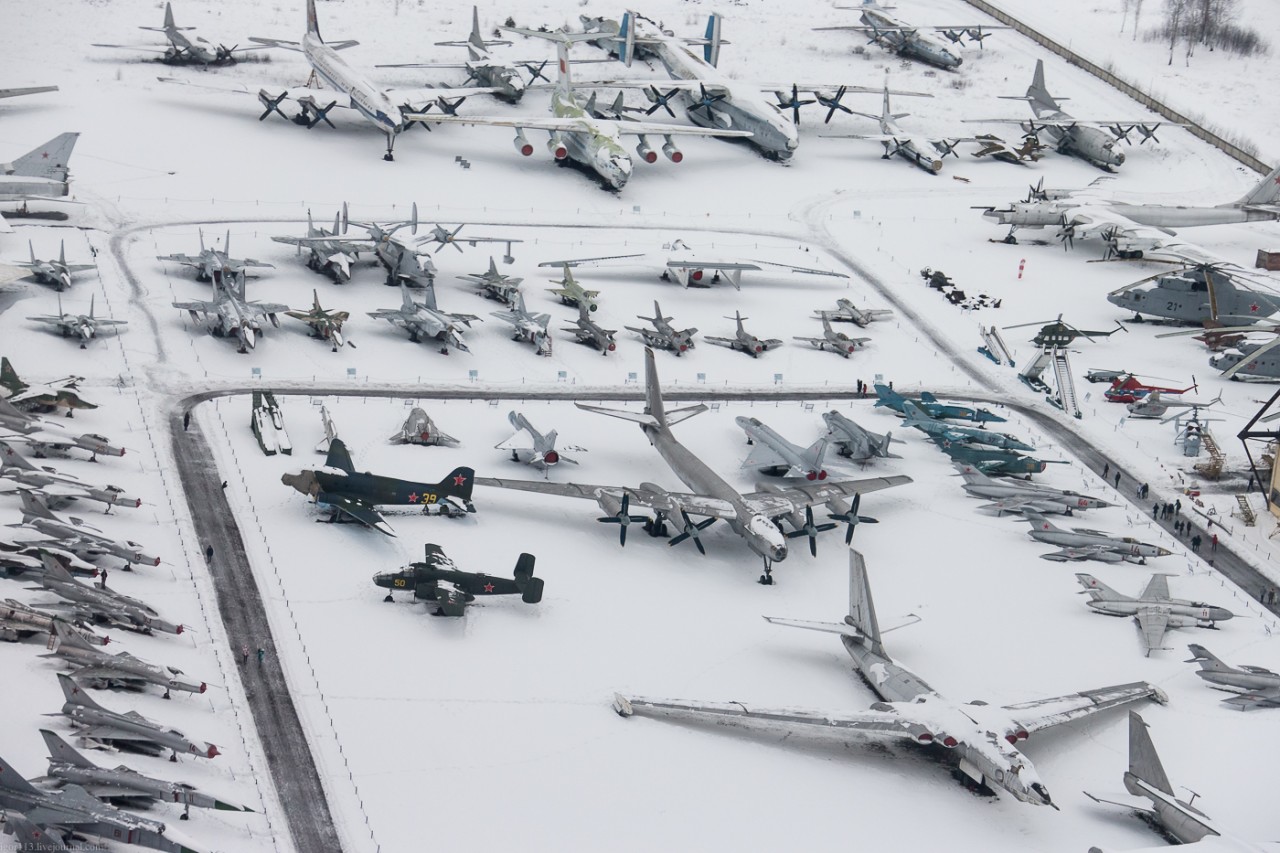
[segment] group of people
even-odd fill
[[[249,648],[246,643],[241,645],[241,664],[247,664],[250,653]],[[259,646],[256,651],[257,661],[260,667],[264,660],[266,651],[264,647]]]
[[[1160,520],[1166,520],[1170,518],[1176,518],[1180,515],[1181,503],[1179,498],[1170,503],[1157,503],[1153,505],[1153,518]]]

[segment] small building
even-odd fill
[[[1258,250],[1255,267],[1269,271],[1280,271],[1280,252],[1269,252],[1262,250]]]

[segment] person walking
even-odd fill
[[[1153,504],[1153,519],[1159,519],[1159,515],[1161,507],[1158,503]]]
[[[1180,515],[1181,503],[1180,499],[1175,499],[1174,510],[1175,515]]]
[[[1104,479],[1108,477],[1110,472],[1110,467],[1109,462],[1105,463],[1102,475]]]
[[[1117,490],[1120,484],[1121,477],[1121,473],[1117,470],[1114,475],[1114,485]]]
[[[211,562],[213,557],[214,551],[212,544],[206,545],[205,552],[206,561]]]
[[[241,664],[246,666],[249,656],[249,649],[247,644],[242,644],[240,649],[241,655]]]
[[[183,426],[184,432],[188,430],[191,418],[191,414],[189,410],[184,413],[183,420]]]
[[[1216,532],[1212,535],[1211,542],[1211,552],[1216,552],[1218,546],[1219,538]]]
[[[264,660],[265,656],[265,650],[263,647],[259,646],[256,651],[257,659],[259,666],[261,666]]]
[[[1191,543],[1193,551],[1198,552],[1200,546],[1202,541],[1201,536],[1197,534],[1191,538]]]
[[[100,573],[101,577],[101,588],[105,590],[107,587],[108,570],[105,568],[103,568]]]

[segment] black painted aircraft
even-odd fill
[[[373,577],[374,584],[392,590],[412,591],[415,599],[433,601],[438,605],[434,615],[462,616],[468,604],[480,596],[520,594],[525,604],[541,602],[544,583],[542,579],[533,576],[535,556],[522,552],[516,563],[513,580],[459,570],[438,545],[429,543],[425,547],[425,562],[412,563],[397,572],[379,573]],[[385,601],[394,601],[392,593],[388,592]]]

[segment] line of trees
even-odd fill
[[[1184,60],[1188,66],[1197,46],[1207,47],[1209,51],[1221,49],[1240,56],[1264,55],[1269,52],[1269,45],[1255,29],[1237,24],[1238,0],[1164,0],[1163,18],[1160,25],[1145,36],[1147,40],[1168,42],[1169,48],[1169,66],[1173,63],[1179,44],[1183,44]],[[1134,36],[1136,40],[1142,0],[1123,0],[1123,9],[1126,18],[1131,6],[1134,14]]]

